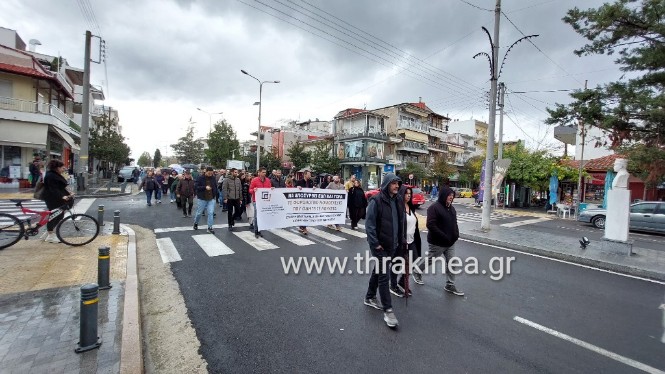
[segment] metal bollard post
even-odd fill
[[[113,229],[112,234],[120,234],[120,228],[119,230],[120,222],[120,212],[121,211],[117,210],[115,211],[114,212],[114,218]]]
[[[78,342],[78,346],[75,350],[76,353],[80,353],[101,347],[102,342],[98,335],[98,327],[97,323],[98,319],[98,304],[99,300],[98,293],[98,288],[97,284],[86,284],[81,287],[80,320],[80,341]]]
[[[98,208],[98,215],[97,219],[99,227],[104,226],[104,205],[99,205]]]
[[[110,247],[107,246],[103,246],[98,248],[98,284],[100,290],[106,290],[112,288],[112,285],[110,285],[109,276],[110,278]]]

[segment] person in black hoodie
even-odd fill
[[[417,259],[421,257],[421,239],[418,225],[418,221],[412,199],[413,195],[412,188],[402,185],[400,188],[399,195],[403,197],[405,205],[406,249],[404,256],[409,259]],[[391,290],[392,293],[400,297],[407,291],[406,288],[405,276],[403,273],[397,283],[397,290]],[[412,273],[415,282],[421,284],[422,284],[422,275],[416,271]],[[398,274],[394,274],[391,283],[395,285],[394,281]],[[410,287],[409,288],[409,296],[411,296]]]
[[[368,204],[367,199],[363,190],[360,184],[360,181],[356,180],[351,188],[348,192],[348,196],[347,205],[351,219],[351,229],[357,229],[359,220],[365,217],[366,208]]]
[[[442,186],[440,191],[438,200],[428,208],[426,224],[428,231],[427,239],[429,247],[425,257],[428,268],[432,263],[432,259],[439,256],[443,255],[445,259],[445,266],[447,281],[444,290],[448,292],[462,297],[465,293],[456,288],[455,283],[455,275],[450,272],[449,264],[452,258],[455,257],[455,249],[454,245],[459,237],[459,230],[457,222],[456,212],[452,204],[455,194],[453,190],[446,186]],[[422,273],[419,265],[425,260],[421,257],[414,265],[414,272]],[[414,277],[417,284],[424,284],[420,276],[420,283],[415,275]]]
[[[68,182],[62,175],[66,169],[63,163],[59,160],[53,159],[47,164],[47,171],[43,180],[44,186],[42,197],[46,204],[48,210],[54,210],[61,207],[65,204],[69,204],[70,208],[73,206],[73,195],[67,190]],[[47,222],[47,235],[44,241],[52,243],[59,243],[60,241],[54,232],[55,227],[64,217],[64,211],[62,211],[55,217]]]

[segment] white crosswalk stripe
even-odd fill
[[[327,240],[333,242],[337,242],[342,241],[347,239],[345,238],[331,234],[322,230],[312,227],[307,227],[307,229],[308,233]]]
[[[357,237],[362,238],[366,238],[367,236],[365,232],[364,233],[364,228],[363,226],[363,231],[358,231],[350,229],[345,227],[341,227],[341,232]]]
[[[204,234],[202,235],[193,235],[192,237],[197,243],[206,253],[209,257],[213,257],[223,255],[227,255],[236,253],[232,250],[218,238],[216,236],[208,234]]]
[[[316,243],[305,238],[301,235],[282,229],[272,229],[268,231],[298,246],[303,246],[315,244]]]
[[[12,215],[22,220],[30,218],[36,215],[34,214],[24,214],[19,207],[16,207],[16,203],[12,202],[8,200],[2,200],[0,203],[0,212]],[[25,208],[37,211],[42,211],[47,209],[44,201],[38,200],[32,200],[24,201],[22,204]]]
[[[467,213],[458,213],[457,218],[458,222],[481,222],[482,218],[482,213],[472,212]],[[519,216],[506,213],[501,213],[491,212],[491,220],[507,219],[521,217]]]
[[[163,263],[171,262],[180,261],[182,260],[175,246],[170,238],[160,238],[156,240],[157,244]]]
[[[521,221],[513,222],[509,223],[501,224],[501,226],[506,227],[516,227],[531,224],[549,221],[552,219],[548,218],[533,218],[535,219],[530,219]]]
[[[256,238],[253,232],[249,231],[238,231],[233,233],[248,244],[253,247],[260,251],[280,248],[265,239],[261,237]]]

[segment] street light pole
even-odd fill
[[[211,131],[211,118],[213,114],[219,114],[219,115],[223,114],[223,112],[219,112],[213,113],[208,112],[200,108],[195,108],[198,110],[207,114],[208,114],[209,118],[209,134],[207,135],[210,135]]]
[[[257,134],[257,139],[256,144],[257,142],[256,157],[256,169],[258,172],[260,165],[259,167],[260,161],[260,143],[261,121],[261,117],[262,95],[262,85],[265,83],[280,83],[280,81],[262,81],[248,73],[247,71],[241,70],[242,73],[254,79],[258,82],[260,86],[259,107],[258,125]]]

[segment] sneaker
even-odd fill
[[[183,214],[182,216],[183,218],[187,218],[188,217],[187,214]]]
[[[453,284],[451,285],[446,285],[444,288],[445,291],[453,294],[459,296],[463,296],[464,294],[464,292],[457,289],[455,285]]]
[[[254,228],[254,227],[252,223],[250,223],[249,228],[252,232]]]
[[[374,308],[380,310],[382,309],[382,307],[379,303],[376,297],[372,297],[374,298],[365,298],[364,303],[366,305]]]
[[[228,227],[229,231],[233,231],[233,226],[230,226]]]
[[[332,230],[336,229],[335,225],[330,225],[326,226],[330,229],[334,229]]]
[[[198,230],[198,224],[196,223],[194,223],[193,228],[194,230]]]
[[[398,321],[396,318],[392,308],[385,310],[384,315],[384,320],[388,327],[393,328],[397,326],[398,325]]]
[[[211,234],[215,234],[214,233],[213,227],[208,227],[207,232]]]
[[[49,234],[48,231],[44,231],[44,233],[40,236],[39,240],[46,240]]]
[[[390,287],[390,293],[391,293],[396,296],[402,298],[400,297],[404,297],[404,294],[399,288],[395,287]]]
[[[341,227],[340,226],[336,226],[335,229],[337,231],[341,231]]]
[[[61,242],[57,237],[55,234],[50,234],[46,237],[45,242],[52,243],[59,243]]]
[[[174,201],[175,200],[170,200],[170,203],[173,203]]]
[[[402,284],[398,284],[397,289],[398,287],[398,290],[402,292],[404,294],[406,293],[403,285]],[[408,292],[408,296],[412,296],[412,293],[410,289]]]
[[[422,274],[414,272],[412,275],[414,282],[420,285],[424,285],[424,281],[422,279]]]
[[[259,238],[260,235],[259,232],[255,232],[255,238]]]
[[[161,200],[157,200],[157,203],[160,204],[163,202]]]

